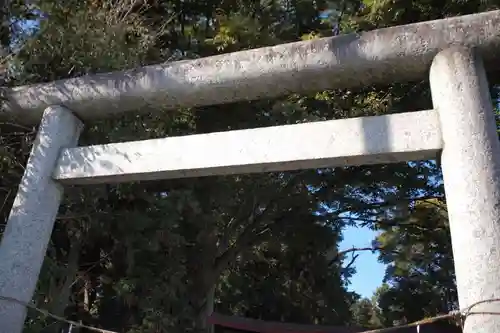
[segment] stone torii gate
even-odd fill
[[[500,57],[500,10],[484,13],[316,40],[281,45],[199,59],[144,67],[129,71],[89,76],[10,89],[7,95],[8,100],[2,114],[17,117],[21,123],[41,124],[0,245],[0,294],[27,302],[32,298],[65,185],[104,183],[342,166],[430,159],[441,153],[453,248],[460,306],[464,308],[483,300],[500,297],[500,149],[485,68],[492,69]],[[202,106],[280,96],[286,94],[424,79],[429,75],[434,109],[390,115],[326,121],[301,124],[81,147],[77,143],[82,124],[87,120],[119,115],[149,106],[160,106],[169,108]],[[16,333],[22,331],[26,308],[0,300],[0,333]],[[465,323],[464,333],[500,333],[500,316],[483,314],[469,317]],[[499,312],[500,304],[488,303],[477,306],[474,311]]]

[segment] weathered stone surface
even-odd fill
[[[451,233],[460,308],[466,308],[477,302],[500,297],[500,147],[487,79],[482,60],[476,52],[460,47],[453,47],[438,54],[433,62],[430,73],[430,79],[433,103],[440,116],[443,141],[442,166]],[[480,315],[476,314],[468,317],[465,322],[464,333],[500,333],[500,315]],[[500,301],[485,303],[473,308],[473,312],[500,312]]]
[[[456,44],[474,47],[493,65],[500,57],[500,10],[484,13],[389,28],[368,32],[281,45],[193,60],[176,62],[145,67],[123,72],[87,76],[49,83],[15,88],[8,93],[9,99],[3,112],[18,115],[20,122],[37,124],[45,107],[52,105],[63,105],[76,112],[82,120],[101,118],[149,107],[167,109],[217,104],[271,97],[292,93],[315,91],[334,88],[347,88],[379,83],[393,83],[425,78],[433,58],[439,51]]]
[[[81,184],[174,178],[290,170],[353,165],[397,162],[433,158],[442,147],[440,128],[437,112],[431,110],[374,117],[366,117],[263,128],[214,133],[150,140],[64,149],[55,169],[54,178],[65,184]]]
[[[45,111],[29,158],[0,244],[0,295],[14,298],[26,303],[30,302],[36,287],[40,270],[43,262],[63,191],[62,186],[50,178],[62,148],[76,145],[82,126],[80,121],[69,111],[61,107],[50,107]],[[18,333],[22,332],[26,311],[24,307],[16,303],[0,300],[0,333]]]

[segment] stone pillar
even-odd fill
[[[449,217],[459,299],[461,310],[479,301],[500,297],[500,144],[496,128],[493,106],[482,60],[474,50],[457,47],[453,47],[439,53],[435,58],[430,69],[430,83],[434,108],[439,112],[443,139],[442,167]],[[500,315],[470,315],[465,322],[464,333],[500,333]],[[500,302],[480,304],[471,310],[500,312]]]
[[[0,245],[0,295],[14,298],[27,303],[32,299],[60,203],[63,192],[63,188],[51,178],[61,148],[76,146],[82,127],[81,122],[68,110],[60,106],[50,106],[44,112],[43,117],[16,196],[7,223]],[[0,299],[0,333],[22,333],[26,313],[26,309],[21,305]]]

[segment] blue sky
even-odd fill
[[[359,253],[359,257],[355,260],[355,265],[357,272],[351,279],[352,284],[351,284],[349,289],[356,292],[362,296],[370,298],[374,292],[382,283],[385,269],[384,265],[377,261],[377,253],[373,254],[369,251],[364,251]],[[354,247],[370,247],[372,241],[375,237],[377,233],[367,228],[348,227],[344,231],[344,239],[340,245],[340,250],[345,250]]]

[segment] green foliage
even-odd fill
[[[148,52],[154,45],[157,29],[148,25],[138,13],[122,13],[126,8],[121,8],[127,1],[118,1],[117,6],[111,6],[107,1],[100,6],[97,1],[92,4],[85,1],[68,1],[63,2],[39,1],[37,10],[47,14],[47,18],[40,21],[39,31],[34,38],[27,37],[17,59],[22,67],[22,73],[17,77],[16,83],[20,84],[46,81],[98,72],[137,67],[147,62]]]
[[[288,220],[287,223],[297,223],[297,225],[287,225],[284,237],[285,242],[279,242],[269,239],[242,256],[234,270],[227,272],[220,286],[219,294],[221,298],[217,308],[222,311],[264,320],[280,320],[297,323],[334,324],[342,324],[350,316],[349,311],[350,296],[346,295],[342,278],[337,269],[332,269],[324,255],[331,247],[335,247],[339,237],[332,234],[330,226],[316,224],[313,216],[305,216],[296,220]],[[252,285],[252,289],[247,288]]]
[[[383,249],[380,256],[380,260],[388,265],[385,279],[388,284],[384,290],[380,290],[377,296],[378,305],[386,324],[392,324],[410,322],[448,312],[458,309],[453,260],[447,215],[444,202],[436,199],[419,201],[411,209],[407,216],[401,218],[402,222],[395,226],[384,226],[382,222],[380,227],[383,231],[377,239],[378,245]]]
[[[381,328],[384,326],[380,321],[380,314],[375,300],[370,300],[366,298],[363,298],[359,300],[352,306],[353,320],[357,325],[371,329]]]
[[[323,324],[359,323],[368,327],[379,327],[453,308],[456,296],[446,219],[439,202],[415,201],[415,197],[442,197],[443,188],[431,180],[440,177],[436,163],[424,162],[290,172],[68,188],[49,246],[34,302],[60,315],[92,325],[124,333],[187,332],[205,328],[204,320],[214,304],[217,311],[264,319]],[[40,20],[34,32],[25,28],[11,29],[3,46],[15,41],[20,46],[8,63],[12,71],[7,86],[35,83],[162,62],[194,58],[293,41],[329,36],[337,23],[343,33],[495,8],[496,1],[364,1],[364,9],[360,10],[361,1],[350,0],[328,1],[297,0],[235,1],[211,0],[143,1],[134,5],[124,0],[61,1],[37,0],[29,7],[13,2],[13,12],[18,23],[28,17]],[[81,143],[105,143],[236,129],[419,110],[431,108],[429,89],[425,82],[348,90],[324,91],[309,95],[292,95],[277,99],[170,111],[148,109],[117,119],[88,123]],[[388,264],[387,283],[372,300],[360,300],[347,290],[354,267],[344,267],[341,254],[332,262],[329,254],[337,252],[343,228],[356,222],[380,230],[381,260]],[[0,213],[6,220],[35,131],[21,127],[13,121],[0,124]],[[60,332],[61,326],[30,312],[26,332]],[[326,9],[334,9],[329,17],[319,17]]]

